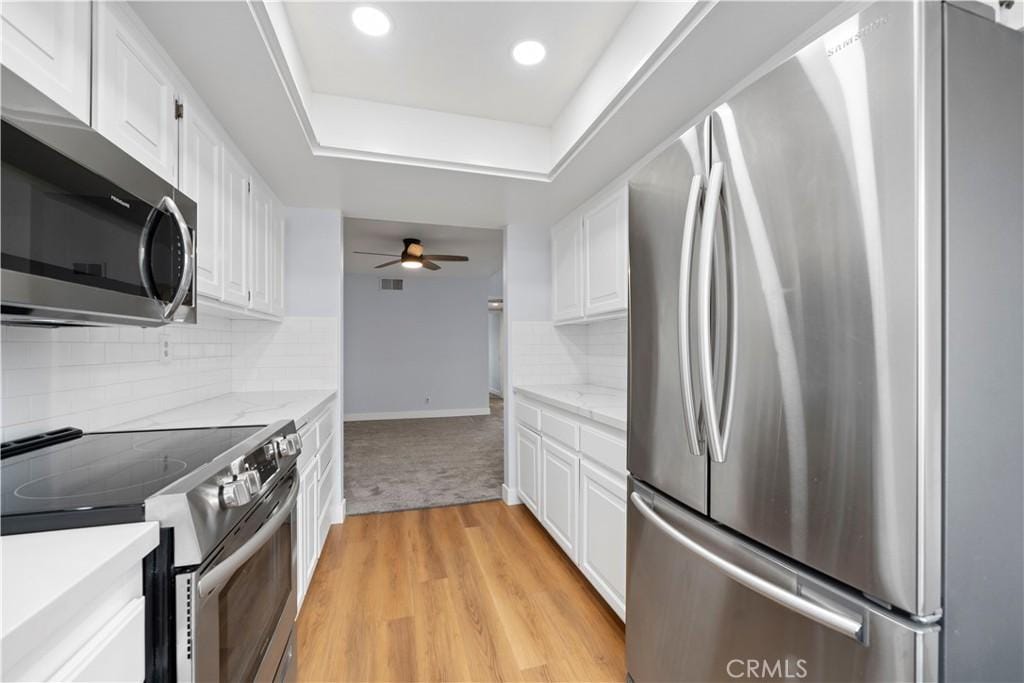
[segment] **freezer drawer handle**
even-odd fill
[[[692,179],[684,219],[682,244],[680,258],[678,327],[679,363],[685,425],[690,452],[695,456],[702,456],[702,446],[699,436],[694,399],[689,341],[690,340],[689,325],[690,275],[699,200],[702,188],[702,178],[700,174],[695,174]]]
[[[657,514],[641,497],[638,492],[634,490],[629,499],[642,515],[674,540],[713,565],[736,582],[787,608],[857,641],[862,641],[863,624],[860,620],[824,607],[773,583],[717,555],[682,533]]]

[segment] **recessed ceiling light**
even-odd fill
[[[360,6],[353,10],[352,15],[352,20],[357,29],[365,34],[376,37],[382,36],[388,34],[391,29],[391,21],[389,16],[383,11],[374,7],[366,6]]]
[[[542,62],[546,55],[546,48],[540,42],[532,40],[527,40],[520,42],[513,47],[512,55],[516,62],[525,66],[532,66]]]

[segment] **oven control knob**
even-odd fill
[[[284,455],[291,457],[298,455],[301,449],[301,442],[299,439],[297,434],[288,434],[290,435],[279,437],[277,440],[280,452]]]
[[[249,470],[244,472],[239,476],[239,480],[245,484],[249,494],[252,495],[258,494],[262,486],[261,478],[259,472],[253,470]]]
[[[279,446],[276,439],[270,442],[266,443],[263,447],[264,452],[268,460],[276,461],[279,453]]]
[[[249,503],[251,499],[251,495],[245,482],[236,480],[225,483],[221,485],[219,495],[222,507],[227,508],[231,508],[240,507]]]

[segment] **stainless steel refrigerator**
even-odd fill
[[[628,464],[631,474],[628,519],[627,660],[630,677],[639,682],[785,679],[852,681],[1023,680],[1024,445],[1024,36],[993,22],[982,5],[908,2],[871,4],[717,107],[634,176],[629,183],[630,273]]]

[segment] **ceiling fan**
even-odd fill
[[[412,238],[403,239],[404,247],[400,255],[388,254],[374,252],[354,251],[355,254],[359,254],[396,257],[395,259],[375,266],[375,268],[383,268],[400,263],[403,267],[411,269],[425,268],[434,271],[441,269],[441,266],[437,265],[436,261],[460,262],[467,262],[470,258],[460,255],[425,255],[421,240]]]

